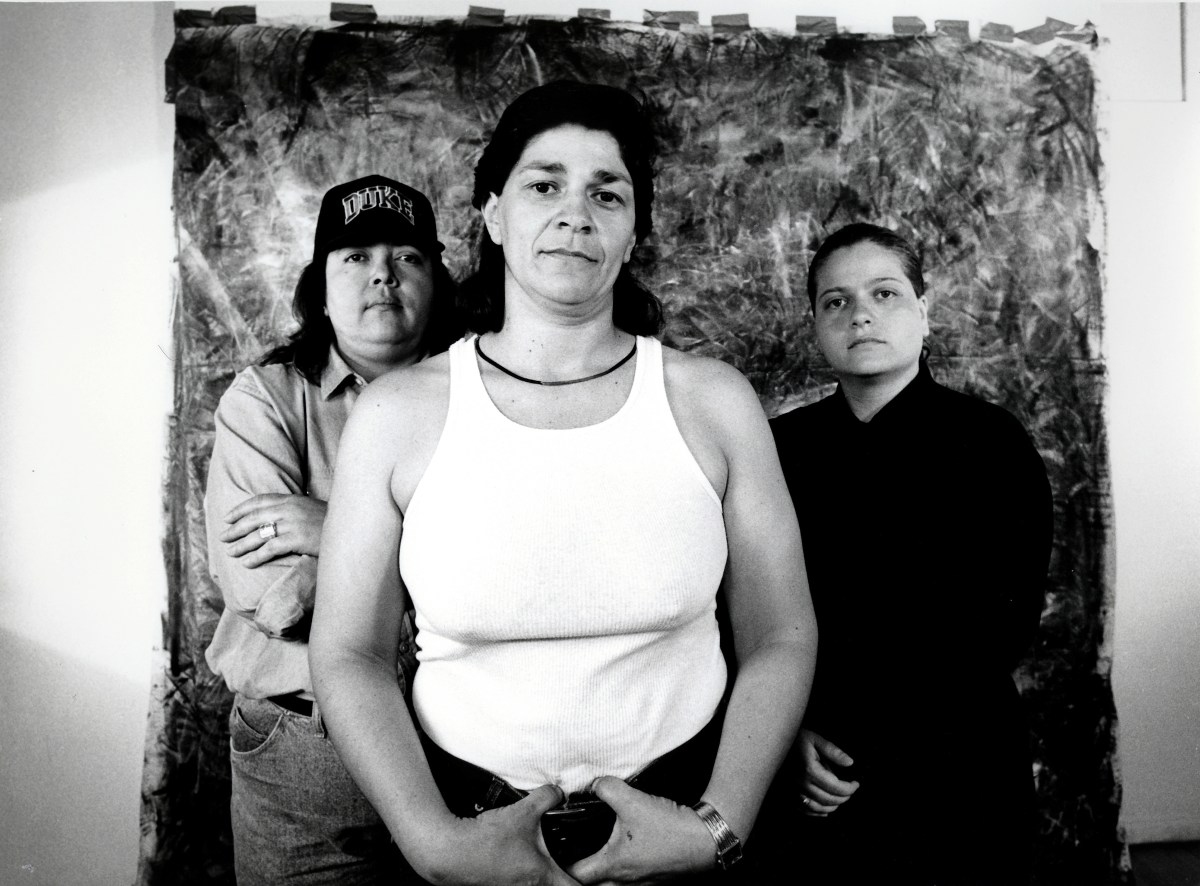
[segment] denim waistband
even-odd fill
[[[625,782],[644,792],[690,805],[698,801],[710,778],[719,742],[723,718],[719,711],[696,735],[652,761]],[[484,811],[516,803],[528,793],[487,770],[451,754],[422,732],[420,736],[433,775],[451,811],[461,817],[472,817]],[[583,791],[569,794],[563,805],[570,806],[591,802],[596,795]]]
[[[697,803],[710,778],[721,734],[723,711],[719,711],[695,736],[651,762],[625,782],[641,791],[685,805]],[[422,732],[421,739],[434,778],[450,811],[458,817],[470,817],[517,802],[528,794],[487,770],[448,753]],[[600,848],[608,837],[614,818],[612,810],[591,791],[572,792],[552,813],[543,818],[543,831],[552,854],[560,864],[566,865]]]
[[[304,698],[298,691],[283,695],[269,696],[267,700],[286,710],[304,717],[312,717],[314,708],[314,701]]]

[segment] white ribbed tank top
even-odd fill
[[[516,424],[495,407],[482,382],[471,337],[450,348],[450,402],[443,434],[406,510],[399,556],[401,573],[417,611],[419,663],[413,701],[421,725],[438,745],[526,790],[553,781],[568,791],[583,790],[599,775],[632,776],[655,758],[692,737],[710,720],[724,691],[726,676],[715,618],[715,597],[725,566],[727,547],[720,500],[680,434],[665,396],[661,344],[653,338],[638,337],[634,383],[625,404],[607,421],[576,429],[536,429]]]

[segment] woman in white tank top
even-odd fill
[[[361,396],[342,441],[324,537],[310,650],[316,696],[336,747],[419,877],[443,883],[588,883],[695,877],[736,863],[775,770],[794,739],[812,677],[816,638],[797,525],[765,418],[750,384],[730,366],[660,346],[661,307],[631,276],[626,263],[651,228],[653,138],[636,99],[612,87],[559,82],[525,92],[506,110],[476,170],[474,202],[486,225],[478,273],[464,286],[471,335],[444,354],[372,384]],[[395,682],[393,663],[400,621],[411,599],[417,613],[419,665],[411,714]],[[716,618],[718,588],[728,606],[737,675],[729,682]]]

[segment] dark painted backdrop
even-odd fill
[[[451,268],[460,276],[470,266],[481,223],[469,206],[471,170],[498,114],[512,97],[535,83],[564,76],[629,87],[649,100],[661,140],[654,234],[635,258],[640,275],[668,306],[667,343],[726,359],[750,376],[770,414],[827,393],[832,382],[811,339],[803,270],[822,235],[854,219],[889,224],[922,245],[931,282],[932,367],[939,380],[1007,407],[1031,429],[1055,489],[1056,542],[1040,636],[1018,676],[1033,717],[1041,814],[1037,877],[1042,884],[1126,883],[1117,828],[1119,788],[1114,770],[1115,723],[1104,638],[1111,619],[1111,589],[1105,565],[1110,536],[1101,357],[1100,170],[1090,44],[1063,44],[1040,54],[1023,45],[960,41],[948,37],[790,36],[747,30],[724,32],[528,19],[503,23],[401,21],[331,30],[278,26],[180,28],[167,71],[168,98],[176,104],[175,203],[179,245],[179,284],[175,311],[176,385],[167,488],[169,608],[164,618],[165,667],[156,679],[143,792],[141,884],[232,882],[228,827],[227,692],[206,668],[202,654],[220,613],[221,596],[208,577],[201,507],[216,401],[238,368],[256,359],[288,329],[291,288],[308,256],[320,196],[333,183],[376,171],[407,181],[431,195]]]

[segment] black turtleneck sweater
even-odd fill
[[[1033,796],[1027,732],[1011,672],[1030,645],[1040,614],[1051,544],[1053,505],[1044,465],[1021,425],[1006,410],[936,384],[923,361],[918,376],[867,423],[855,418],[840,388],[822,401],[775,418],[772,426],[788,486],[797,510],[819,632],[816,676],[804,725],[837,744],[856,760],[850,776],[861,781],[859,793],[822,823],[828,830],[847,829],[850,842],[839,850],[898,848],[928,832],[960,845],[985,825],[1001,843],[1024,840]],[[922,852],[913,869],[938,867]],[[943,873],[937,882],[975,882]],[[893,861],[880,862],[884,871],[894,871]]]

